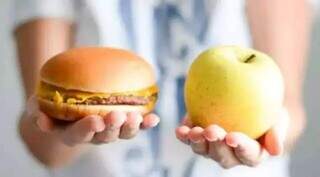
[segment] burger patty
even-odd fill
[[[79,104],[96,105],[145,105],[149,103],[150,99],[150,97],[134,96],[111,96],[107,98],[104,98],[94,97],[86,99],[84,102],[83,102]]]

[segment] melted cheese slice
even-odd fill
[[[41,81],[38,87],[37,94],[37,95],[42,98],[51,100],[56,103],[58,104],[63,103],[72,104],[81,103],[85,101],[87,99],[94,97],[103,98],[107,98],[111,96],[124,95],[131,96],[129,95],[137,96],[141,96],[148,97],[158,93],[158,87],[155,85],[148,88],[137,91],[133,91],[114,93],[97,93],[85,92],[74,90],[68,90],[58,87],[42,82]]]

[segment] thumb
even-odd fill
[[[283,153],[284,149],[284,145],[286,137],[289,124],[289,115],[287,110],[286,109],[282,109],[279,116],[278,122],[265,134],[264,141],[264,148],[268,151],[270,155],[279,155]]]
[[[38,114],[36,122],[37,125],[40,130],[47,133],[52,132],[53,128],[54,128],[54,124],[52,120],[47,115],[42,112],[39,111]]]

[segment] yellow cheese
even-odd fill
[[[63,98],[58,91],[55,91],[53,98],[52,98],[54,103],[59,104],[63,103]]]
[[[62,103],[73,104],[84,102],[87,99],[94,97],[103,98],[107,98],[111,96],[122,95],[126,95],[143,96],[148,97],[158,92],[158,87],[155,85],[148,88],[137,91],[132,91],[117,93],[95,93],[85,92],[73,90],[68,90],[58,87],[42,82],[40,82],[38,89],[38,93],[37,93],[39,97],[51,100],[58,104],[58,103]]]
[[[68,104],[75,104],[79,102],[80,101],[74,98],[68,98],[66,102]]]

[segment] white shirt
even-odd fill
[[[54,17],[72,21],[77,25],[76,46],[91,45],[109,46],[132,49],[143,57],[154,66],[158,74],[158,78],[161,89],[157,110],[161,118],[160,126],[150,131],[141,133],[132,140],[119,142],[93,147],[91,151],[84,155],[73,164],[61,170],[51,171],[52,176],[59,177],[159,177],[280,177],[288,177],[288,158],[273,158],[263,163],[258,168],[238,167],[228,170],[223,170],[213,161],[194,155],[190,149],[175,138],[174,129],[179,123],[179,118],[184,114],[182,89],[185,73],[193,58],[201,51],[211,46],[222,44],[234,44],[250,46],[250,38],[244,12],[244,0],[238,0],[129,0],[81,0],[76,1],[68,0],[16,0],[16,25],[37,18]]]

